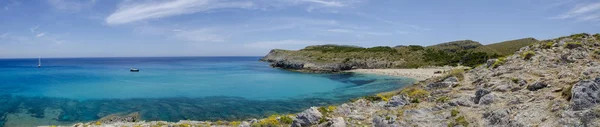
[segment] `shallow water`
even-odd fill
[[[0,126],[6,122],[17,123],[27,121],[10,121],[14,117],[6,117],[12,114],[26,114],[33,118],[46,119],[51,116],[55,118],[50,119],[63,123],[83,122],[95,120],[107,115],[118,113],[140,112],[144,120],[159,120],[176,121],[184,119],[197,120],[215,120],[219,119],[236,120],[261,117],[271,114],[296,113],[311,106],[321,105],[338,104],[350,99],[380,92],[393,90],[415,81],[413,79],[374,75],[348,73],[340,74],[311,74],[292,72],[268,67],[268,63],[258,62],[259,57],[173,57],[163,58],[156,57],[152,58],[86,58],[42,59],[42,68],[36,68],[37,59],[0,59],[0,108]],[[141,72],[128,72],[131,67],[139,68]],[[48,114],[48,110],[59,111],[54,115]],[[38,124],[49,124],[53,122],[41,122]]]

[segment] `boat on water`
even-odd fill
[[[41,57],[39,57],[38,60],[38,66],[36,67],[41,68]]]
[[[131,68],[130,71],[131,72],[139,72],[139,69],[135,68]]]

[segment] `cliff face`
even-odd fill
[[[391,55],[391,53],[379,52],[334,52],[324,53],[320,51],[293,51],[277,49],[274,49],[261,59],[261,61],[265,61],[271,63],[271,66],[285,69],[292,70],[308,72],[336,72],[358,68],[391,68],[400,65],[403,61],[389,56]]]

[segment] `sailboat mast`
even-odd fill
[[[41,57],[39,57],[38,60],[38,68],[41,67]]]

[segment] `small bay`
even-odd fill
[[[42,121],[37,123],[44,125],[56,123],[71,123],[92,121],[111,114],[139,112],[144,120],[164,120],[169,121],[188,120],[242,120],[250,118],[258,118],[273,114],[297,113],[311,106],[329,105],[340,104],[354,98],[397,89],[414,82],[414,79],[376,75],[351,73],[321,74],[311,74],[288,71],[269,67],[268,63],[258,62],[259,57],[133,57],[131,58],[52,58],[42,59],[42,68],[37,68],[37,59],[0,59],[0,116],[0,126],[9,123],[28,122],[15,120],[14,116],[25,117]],[[138,68],[140,72],[129,72],[132,67]]]

